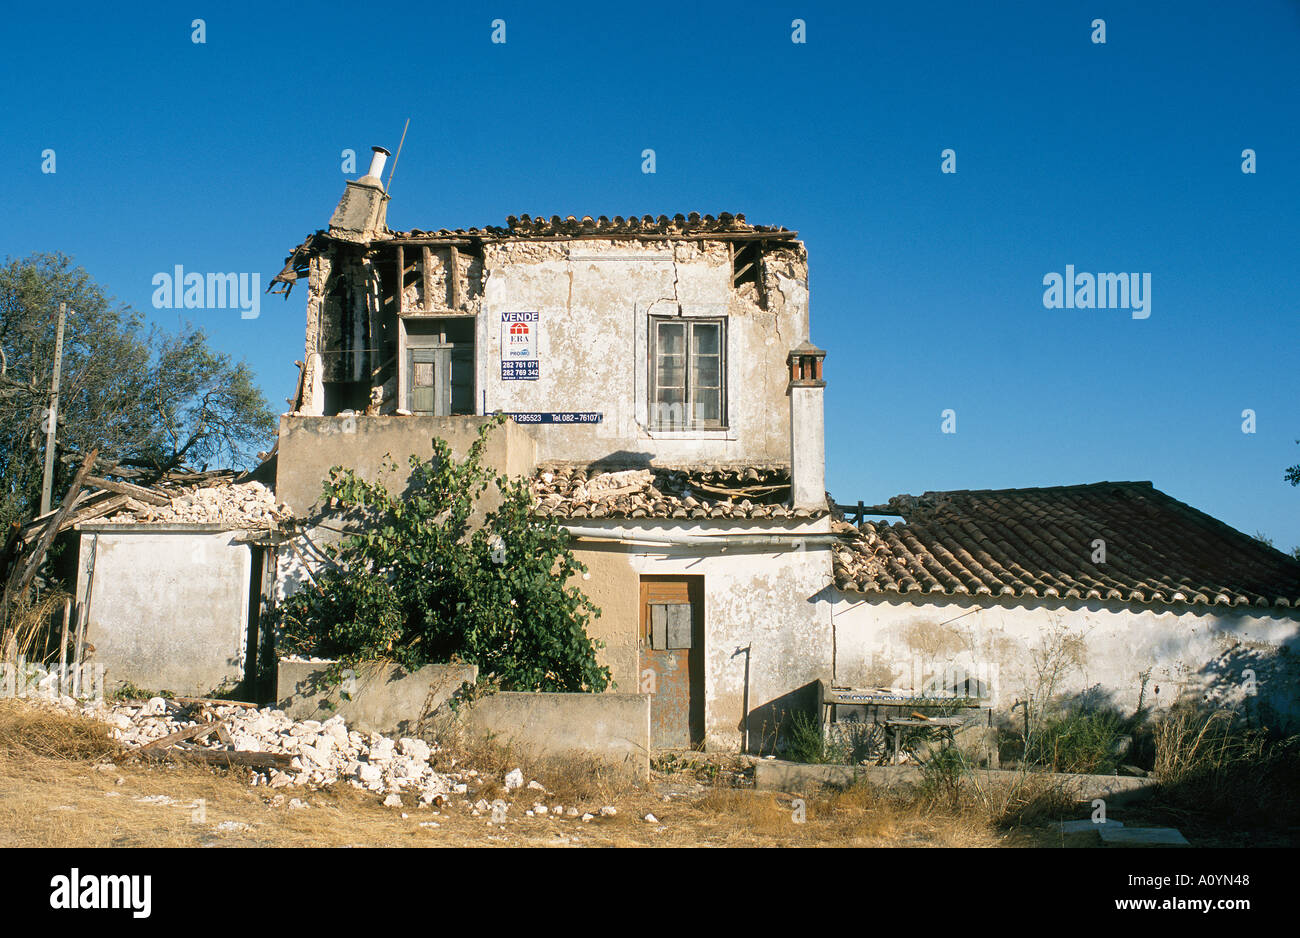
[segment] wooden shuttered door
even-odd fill
[[[652,745],[657,748],[692,748],[701,745],[704,739],[703,649],[704,617],[702,577],[678,577],[646,576],[641,578],[641,687],[651,693]]]

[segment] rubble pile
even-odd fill
[[[596,466],[584,467],[558,465],[541,467],[531,482],[537,513],[543,517],[568,518],[756,518],[808,518],[820,513],[790,506],[790,471],[783,467],[759,466],[703,469],[648,468],[605,471]]]
[[[152,522],[157,523],[197,523],[218,524],[234,528],[271,528],[293,516],[288,506],[276,502],[273,492],[259,481],[237,484],[186,487],[172,497],[169,505],[153,505],[128,497],[124,510],[104,519],[109,522],[124,523]]]
[[[464,794],[468,787],[461,773],[440,774],[428,763],[437,746],[415,738],[392,739],[376,733],[349,732],[341,715],[325,721],[294,721],[283,711],[236,706],[204,705],[204,715],[222,724],[228,745],[213,733],[193,745],[212,750],[232,749],[236,752],[280,753],[291,757],[288,771],[270,769],[264,780],[272,787],[324,787],[340,781],[381,794],[415,793],[420,804],[440,804],[453,794]],[[187,719],[198,714],[157,697],[141,705],[118,703],[85,712],[113,726],[112,735],[129,748],[139,747],[209,721]]]
[[[548,794],[545,787],[516,768],[493,779],[450,759],[454,771],[437,771],[429,760],[440,751],[438,744],[415,738],[393,739],[380,734],[349,731],[341,715],[322,721],[295,721],[282,711],[198,698],[105,702],[84,706],[64,695],[43,704],[109,724],[111,736],[131,751],[166,757],[212,756],[200,761],[235,765],[252,763],[251,783],[277,789],[291,787],[317,789],[343,783],[384,796],[383,805],[399,809],[413,803],[437,816],[452,806],[454,797],[473,818],[486,818],[490,825],[504,824],[512,806],[522,808],[526,817],[591,820],[618,816],[617,808],[609,805],[590,811],[540,800]],[[100,764],[96,771],[116,771],[116,764]],[[294,798],[289,807],[308,807],[307,802]],[[285,795],[277,794],[276,803],[283,803]]]

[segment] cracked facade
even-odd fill
[[[504,412],[531,415],[600,415],[595,426],[556,423],[537,439],[539,460],[623,464],[788,465],[790,454],[786,361],[789,350],[810,338],[806,251],[790,230],[749,226],[742,216],[682,218],[605,224],[555,220],[537,227],[513,218],[509,227],[452,232],[377,232],[363,245],[318,232],[291,261],[280,282],[308,280],[305,356],[301,389],[293,413],[312,417],[339,414],[457,416]],[[529,373],[510,371],[511,315],[523,313],[531,341]]]

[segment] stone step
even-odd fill
[[[1065,835],[1087,833],[1098,831],[1103,827],[1114,828],[1124,828],[1123,821],[1109,820],[1099,823],[1087,818],[1083,820],[1059,821],[1049,825],[1052,830]]]
[[[1121,847],[1182,847],[1189,846],[1188,842],[1178,830],[1171,828],[1132,828],[1114,827],[1108,825],[1099,825],[1102,829],[1098,832],[1104,846]]]

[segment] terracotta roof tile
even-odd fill
[[[404,232],[388,232],[389,237],[409,239],[458,237],[498,239],[509,238],[534,238],[587,236],[630,237],[653,235],[666,236],[677,235],[686,237],[715,234],[720,236],[763,233],[779,238],[793,238],[798,234],[780,226],[762,226],[749,224],[744,215],[723,212],[715,216],[692,212],[687,215],[658,215],[599,217],[510,215],[506,220],[506,227],[486,226],[479,228],[426,230],[414,229]]]
[[[840,521],[834,526],[846,541],[835,549],[834,576],[840,589],[866,593],[925,593],[1116,600],[1146,604],[1194,604],[1292,608],[1300,606],[1300,562],[1153,488],[1149,482],[1105,482],[1088,485],[976,491],[929,492],[922,496],[897,496],[888,505],[905,519],[901,523],[867,522],[857,527]],[[1092,562],[1095,539],[1105,541],[1106,562]]]

